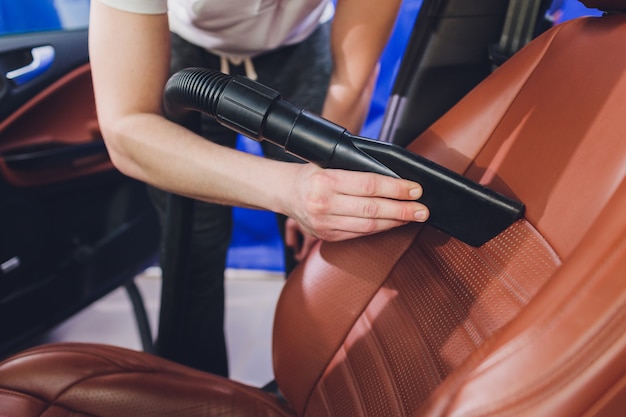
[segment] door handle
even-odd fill
[[[31,53],[33,60],[27,65],[10,71],[6,73],[6,78],[12,81],[17,85],[22,85],[38,76],[51,67],[55,57],[55,51],[53,47],[49,45],[31,48]]]

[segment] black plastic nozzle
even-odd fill
[[[277,91],[242,76],[230,76],[214,71],[198,68],[189,68],[173,75],[166,86],[166,103],[168,114],[175,114],[183,109],[201,111],[213,117],[221,124],[245,136],[258,141],[266,140],[284,149],[297,157],[325,168],[335,168],[368,171],[390,176],[399,177],[393,171],[354,146],[350,135],[346,129],[304,109],[299,108],[284,100]],[[202,88],[190,88],[190,85],[202,85]]]
[[[352,135],[344,128],[306,110],[297,107],[283,99],[277,91],[242,76],[230,76],[211,70],[199,68],[189,68],[174,74],[166,84],[164,100],[167,114],[176,119],[188,110],[203,112],[213,117],[221,124],[245,136],[259,141],[266,140],[284,149],[295,156],[323,167],[371,172],[389,176],[406,178],[420,183],[425,191],[420,201],[429,207],[430,215],[427,223],[473,246],[480,246],[523,216],[524,210],[523,204],[493,191],[437,164],[398,146]]]

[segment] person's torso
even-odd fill
[[[170,28],[180,36],[190,42],[221,55],[246,57],[257,55],[266,51],[301,41],[313,32],[321,22],[329,20],[332,16],[334,9],[333,3],[329,0],[168,0]]]

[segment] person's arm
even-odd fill
[[[334,63],[328,94],[321,115],[348,129],[353,134],[358,134],[367,115],[375,82],[378,75],[378,66],[379,60],[392,32],[402,0],[337,0],[336,12],[332,23],[331,38],[331,47]]]
[[[424,206],[414,201],[422,193],[419,184],[374,174],[334,170],[324,170],[311,164],[297,164],[274,161],[217,145],[164,118],[161,113],[162,91],[168,76],[169,60],[169,29],[166,15],[146,15],[121,11],[94,0],[91,6],[90,37],[90,55],[99,123],[113,163],[124,174],[166,190],[197,199],[237,206],[260,208],[284,214],[295,219],[307,232],[326,240],[339,240],[382,231],[412,221],[424,221],[428,212]]]
[[[366,118],[378,74],[380,57],[393,29],[402,0],[337,0],[337,9],[332,23],[331,42],[331,50],[334,62],[328,93],[323,107],[322,116],[346,128],[351,133],[358,134]],[[299,261],[304,259],[315,242],[315,238],[303,231],[301,227],[290,218],[286,223],[285,244],[294,250],[295,258]]]

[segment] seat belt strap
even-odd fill
[[[490,52],[492,60],[495,66],[499,66],[530,41],[534,36],[541,5],[545,0],[510,0],[501,36],[498,44],[491,48]]]

